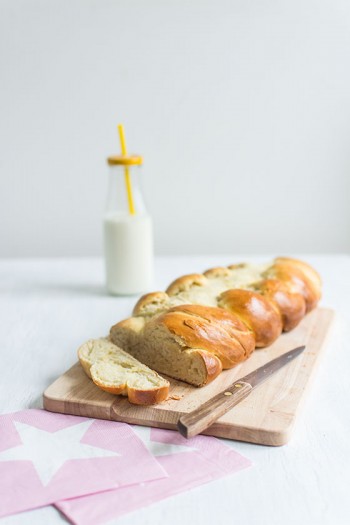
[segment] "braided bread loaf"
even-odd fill
[[[307,313],[317,305],[321,295],[321,280],[316,271],[304,262],[294,259],[279,257],[269,264],[258,265],[244,264],[213,268],[201,274],[191,274],[178,278],[163,292],[156,292],[144,295],[137,303],[133,311],[133,316],[114,325],[110,331],[110,337],[113,342],[150,367],[171,377],[185,381],[196,386],[201,386],[211,381],[224,369],[231,368],[249,357],[254,349],[267,346],[277,339],[282,331],[292,330]]]

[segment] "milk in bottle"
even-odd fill
[[[142,158],[138,156],[122,156],[108,157],[108,162],[110,170],[107,204],[104,219],[104,243],[107,289],[110,294],[123,295],[143,293],[152,289],[153,271],[153,247],[152,220],[145,207],[140,188],[139,174]]]

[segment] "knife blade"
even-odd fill
[[[280,369],[285,366],[301,354],[304,350],[306,346],[300,346],[283,354],[260,367],[243,377],[237,380],[230,386],[191,412],[183,415],[178,420],[177,427],[182,436],[188,438],[193,437],[209,427],[220,417],[244,399],[258,386],[264,382]]]

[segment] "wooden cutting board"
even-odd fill
[[[243,401],[227,413],[203,433],[208,435],[274,446],[283,445],[288,441],[302,400],[327,339],[334,315],[333,310],[318,308],[306,316],[296,329],[286,334],[282,334],[276,342],[266,349],[256,350],[247,361],[230,370],[224,372],[209,385],[199,388],[171,379],[170,398],[161,404],[148,407],[131,405],[126,398],[112,395],[102,391],[87,377],[78,363],[55,381],[44,393],[44,408],[50,411],[81,416],[111,420],[160,428],[175,429],[179,417],[183,414],[189,412],[215,395],[241,377],[272,359],[291,349],[304,344],[306,348],[303,353],[255,390]]]

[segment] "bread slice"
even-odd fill
[[[159,403],[167,398],[169,393],[169,382],[155,372],[121,349],[106,338],[92,339],[83,344],[78,350],[78,358],[85,372],[93,381],[98,387],[105,391],[113,394],[127,396],[129,401],[134,404],[141,405],[149,405]]]

